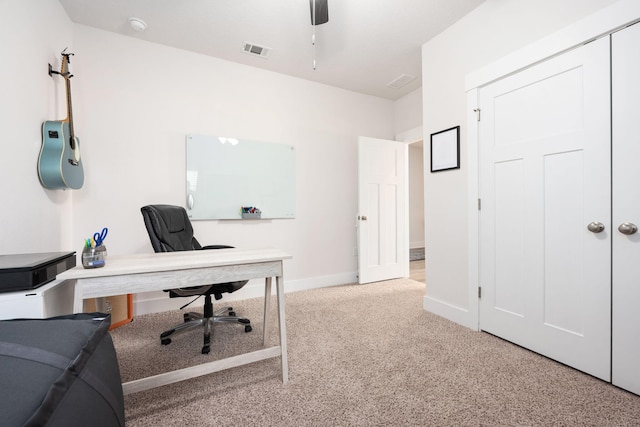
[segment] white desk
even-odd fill
[[[268,315],[270,308],[271,282],[272,277],[276,277],[276,284],[280,338],[279,345],[235,356],[128,382],[123,384],[123,394],[129,394],[246,364],[274,357],[281,356],[283,384],[288,381],[288,371],[284,299],[283,260],[291,258],[289,254],[276,249],[221,249],[213,250],[130,255],[126,256],[108,256],[105,267],[93,269],[85,269],[79,266],[59,274],[58,280],[75,280],[74,305],[74,312],[83,312],[83,299],[131,293],[136,293],[221,282],[265,278],[265,291],[263,345],[267,346]]]

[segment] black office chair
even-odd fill
[[[183,314],[184,322],[166,331],[161,334],[161,344],[168,345],[171,341],[171,336],[201,325],[204,326],[204,344],[201,353],[206,354],[210,352],[210,343],[211,329],[214,322],[231,322],[243,324],[247,333],[252,330],[249,319],[236,316],[232,307],[227,307],[214,314],[211,294],[217,300],[221,299],[223,293],[231,293],[243,287],[248,281],[238,281],[229,283],[221,283],[192,287],[167,290],[171,298],[178,297],[205,297],[203,314],[192,312]],[[202,247],[193,235],[193,228],[184,208],[170,205],[149,205],[141,208],[145,225],[155,252],[165,252],[230,248],[232,246],[216,245]]]

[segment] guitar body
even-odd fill
[[[80,154],[79,140],[71,134],[69,122],[64,120],[58,121],[45,121],[42,126],[42,145],[38,160],[38,176],[43,186],[50,189],[62,189],[66,188],[79,189],[83,186],[84,180],[84,172]]]

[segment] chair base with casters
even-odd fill
[[[202,354],[207,354],[210,352],[211,332],[214,323],[236,323],[244,325],[244,329],[246,333],[253,331],[249,319],[244,317],[237,317],[232,307],[227,307],[217,312],[213,312],[213,306],[210,294],[205,295],[204,313],[189,312],[184,314],[184,322],[172,328],[161,333],[160,337],[162,345],[167,345],[171,343],[171,337],[197,327],[204,327],[204,341],[202,349]]]

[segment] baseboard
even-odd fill
[[[466,327],[474,330],[478,330],[477,319],[466,309],[426,296],[423,297],[423,308],[427,311]]]
[[[187,298],[169,298],[167,293],[163,292],[151,292],[149,293],[138,294],[134,296],[134,316],[167,311],[177,310],[190,300]],[[304,279],[294,280],[285,280],[284,288],[286,293],[347,284],[353,283],[357,283],[357,276],[355,272],[328,276],[322,276]],[[256,298],[262,298],[264,295],[264,280],[252,280],[241,289],[231,294],[226,294],[220,302],[228,302]],[[203,306],[203,299],[201,298],[189,306],[191,308]],[[272,294],[275,294],[275,280],[272,285]]]

